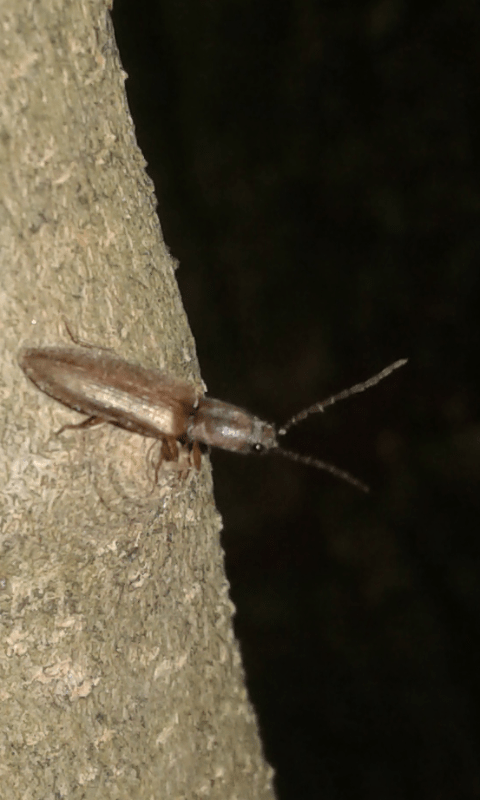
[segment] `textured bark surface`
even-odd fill
[[[108,426],[53,435],[61,425],[79,421],[78,415],[38,392],[25,378],[16,361],[22,345],[70,344],[64,322],[89,342],[111,348],[131,361],[163,368],[200,386],[195,350],[174,278],[174,267],[162,240],[151,183],[146,175],[124,96],[124,83],[106,7],[101,2],[31,3],[2,2],[1,19],[0,127],[1,357],[1,518],[0,773],[3,798],[137,798],[272,798],[271,771],[264,761],[255,718],[245,692],[219,538],[220,520],[214,506],[209,463],[183,479],[174,468],[161,470],[157,487],[153,485],[149,441]]]

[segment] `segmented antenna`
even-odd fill
[[[394,371],[407,363],[408,359],[400,359],[390,365],[377,374],[365,381],[340,392],[297,413],[278,430],[278,435],[285,435],[288,430],[314,413],[322,412],[328,407],[355,394],[360,393],[376,385]],[[326,469],[339,477],[347,475],[349,482],[357,486],[360,482],[340,470],[332,468],[328,465],[324,465],[318,468]],[[314,465],[315,459],[309,459],[305,460],[305,457],[295,459]],[[365,487],[361,483],[360,488]]]
[[[346,471],[339,468],[327,462],[311,457],[302,455],[292,451],[286,450],[282,448],[278,448],[273,451],[291,460],[326,471],[337,478],[350,484],[362,491],[367,493],[371,490],[367,485]]]

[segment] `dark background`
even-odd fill
[[[478,419],[478,382],[480,357],[478,107],[480,84],[480,19],[476,2],[260,0],[246,1],[116,0],[113,15],[137,136],[156,187],[161,222],[167,244],[180,263],[178,278],[210,395],[248,407],[265,419],[282,421],[302,407],[370,376],[399,357],[409,357],[409,365],[375,388],[303,423],[289,435],[289,446],[347,468],[373,487],[369,497],[321,472],[273,456],[258,459],[213,452],[216,499],[224,518],[226,559],[250,694],[258,713],[266,754],[276,769],[279,800],[346,798],[480,798],[480,645],[479,532],[480,425]]]

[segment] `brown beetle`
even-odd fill
[[[194,465],[200,467],[200,444],[240,453],[273,451],[296,461],[325,470],[367,492],[368,487],[347,472],[325,462],[289,451],[279,446],[278,437],[284,435],[288,429],[313,413],[319,412],[336,402],[375,385],[393,371],[406,363],[405,358],[395,362],[371,378],[300,412],[279,428],[234,405],[198,394],[191,385],[166,373],[131,364],[102,350],[50,347],[24,349],[19,356],[19,362],[27,377],[43,392],[87,417],[82,423],[61,428],[87,427],[106,422],[147,437],[161,440],[163,460],[176,460],[178,456],[178,443],[191,445]]]

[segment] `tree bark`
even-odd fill
[[[65,324],[90,343],[112,348],[128,360],[162,368],[201,387],[194,346],[174,277],[174,266],[162,240],[151,182],[145,173],[124,94],[124,82],[106,6],[98,0],[68,0],[62,3],[4,0],[0,12],[3,56],[0,77],[0,237],[2,257],[1,305],[2,440],[0,478],[2,485],[0,592],[2,634],[0,648],[0,782],[2,799],[90,798],[272,798],[271,769],[263,759],[255,717],[246,694],[238,648],[232,632],[232,613],[219,538],[220,518],[214,507],[209,460],[186,477],[164,466],[154,486],[149,441],[108,425],[55,435],[57,428],[82,418],[34,389],[16,361],[21,345],[70,344]]]

